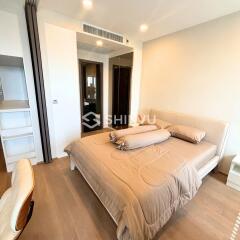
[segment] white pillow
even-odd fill
[[[202,130],[195,128],[183,125],[173,125],[168,128],[168,130],[171,134],[171,136],[176,137],[183,140],[193,143],[200,143],[205,136],[206,134],[206,132]]]

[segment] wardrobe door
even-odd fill
[[[131,67],[113,66],[113,126],[120,127],[127,127],[129,123],[129,113],[130,89],[131,71]]]
[[[116,120],[120,118],[119,113],[119,78],[120,70],[118,66],[113,66],[113,82],[112,99],[112,121],[113,119],[112,125],[114,126],[116,126],[120,123]]]
[[[47,98],[49,106],[48,111],[51,116],[49,119],[51,141],[53,156],[59,158],[65,156],[64,148],[73,141],[77,139],[81,136],[81,123],[79,79],[76,33],[73,31],[50,24],[46,24],[44,27],[45,38],[41,40],[45,42],[44,47],[47,66],[45,70],[48,81],[46,82],[48,90],[47,94]],[[58,50],[62,48],[62,52]]]

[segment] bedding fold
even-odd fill
[[[76,163],[80,171],[103,204],[108,210],[117,223],[117,238],[120,240],[151,240],[156,234],[166,223],[177,209],[182,207],[194,197],[201,184],[201,181],[194,166],[183,156],[170,151],[166,148],[162,148],[160,144],[152,145],[141,149],[125,151],[120,151],[114,147],[108,138],[108,134],[104,133],[84,138],[69,145],[65,150]]]

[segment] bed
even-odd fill
[[[163,111],[150,110],[149,114],[153,115],[162,120],[177,124],[182,124],[198,128],[207,132],[205,139],[200,144],[194,144],[172,137],[164,142],[146,147],[128,151],[121,151],[115,148],[109,140],[108,132],[83,138],[69,145],[66,149],[70,157],[71,169],[77,168],[83,176],[109,213],[112,218],[117,225],[117,238],[123,240],[131,239],[136,240],[152,239],[155,235],[164,225],[178,208],[183,206],[193,198],[197,192],[201,184],[201,179],[217,166],[222,158],[228,133],[228,124],[220,121],[178,113]]]

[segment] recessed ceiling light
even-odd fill
[[[101,40],[97,40],[96,43],[96,45],[100,47],[103,46],[103,41]]]
[[[90,9],[91,9],[93,5],[92,0],[83,0],[82,2],[85,9],[89,10]]]
[[[140,31],[142,32],[146,32],[148,29],[148,25],[146,24],[141,24],[140,27]]]

